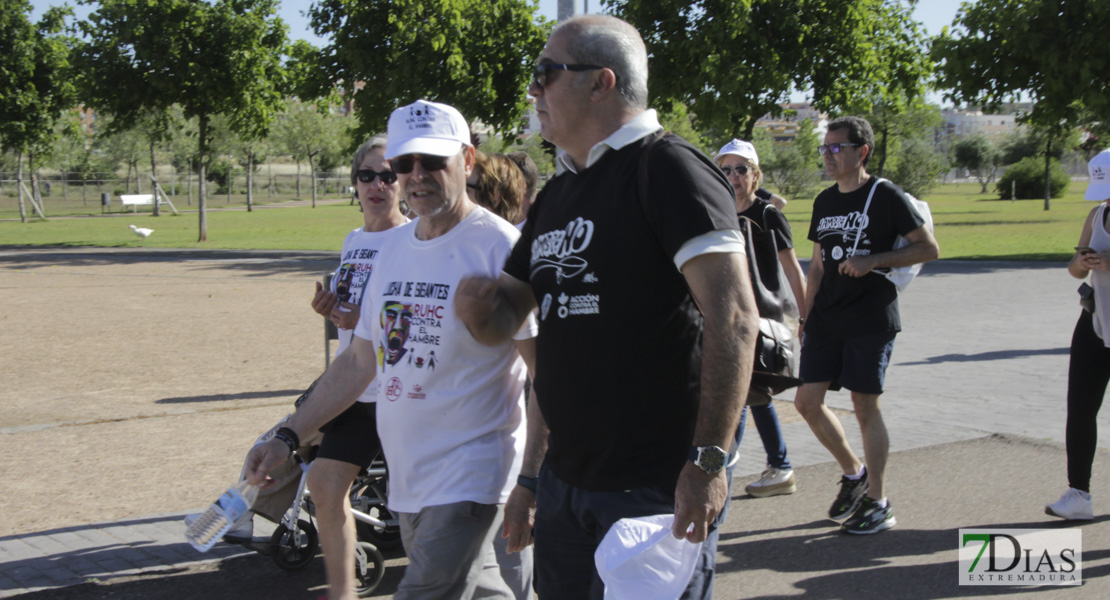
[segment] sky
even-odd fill
[[[938,35],[943,27],[952,23],[963,0],[919,0],[914,12],[914,18],[922,24],[928,35]],[[290,38],[303,39],[317,46],[325,45],[325,40],[316,36],[311,32],[308,20],[303,14],[311,4],[311,0],[282,0],[279,15],[289,28]],[[32,20],[38,20],[46,7],[64,4],[64,0],[31,0],[33,8]],[[558,0],[539,0],[539,13],[554,21],[557,15]],[[598,12],[601,7],[601,0],[575,0],[580,3],[587,2],[589,12]],[[91,8],[87,6],[77,6],[74,12],[81,19],[90,12]],[[805,93],[798,92],[793,95],[791,101],[805,101]],[[941,100],[939,95],[933,93],[928,100],[940,104]],[[75,0],[70,0],[71,7],[76,4]]]

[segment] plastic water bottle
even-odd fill
[[[206,552],[234,526],[246,521],[252,517],[250,509],[257,498],[259,490],[244,479],[231,487],[196,520],[186,530],[186,539],[196,549],[201,552]]]

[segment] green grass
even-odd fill
[[[208,216],[208,242],[196,243],[198,222],[195,212],[174,216],[167,211],[157,218],[145,213],[77,218],[0,222],[0,245],[136,247],[248,249],[339,250],[345,233],[362,223],[358,208],[344,203],[316,207],[296,207],[238,211],[209,211]],[[1072,256],[1084,219],[1095,204],[1082,199],[1086,182],[1073,181],[1064,197],[1052,200],[1051,211],[1043,211],[1043,200],[1000,201],[992,194],[980,194],[978,183],[941,185],[923,199],[930,203],[943,259],[1066,261]],[[809,258],[813,246],[806,240],[813,199],[791,200],[785,210],[793,229],[799,257]],[[127,227],[131,224],[156,230],[148,240],[140,240]],[[219,198],[208,206],[215,209],[224,206]]]
[[[0,222],[0,245],[129,247],[172,248],[330,250],[339,251],[346,233],[362,224],[362,216],[357,207],[345,203],[320,205],[316,208],[298,207],[259,209],[250,212],[242,211],[207,211],[208,242],[198,243],[198,214],[185,212],[175,217],[167,208],[160,217],[155,218],[150,213],[120,214],[105,217],[59,218],[46,220],[31,219],[25,224],[15,221]],[[130,224],[151,229],[155,231],[146,241],[139,238],[128,228]]]
[[[942,259],[1061,261],[1069,260],[1078,241],[1083,222],[1095,204],[1082,199],[1087,182],[1072,180],[1064,197],[1051,199],[1051,211],[1043,211],[1043,199],[1008,201],[999,200],[993,193],[981,194],[978,183],[950,184],[939,186],[922,199],[929,203]],[[813,200],[790,200],[785,211],[794,234],[798,257],[810,258],[813,244],[806,240]]]

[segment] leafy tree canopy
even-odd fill
[[[827,110],[848,107],[851,99],[863,95],[889,100],[920,97],[931,65],[923,56],[926,38],[909,16],[915,0],[725,0],[603,0],[613,13],[635,25],[645,40],[651,60],[650,92],[652,105],[674,100],[690,105],[698,127],[750,139],[755,121],[765,114],[782,115],[780,106],[794,89],[812,89],[815,106]]]
[[[997,109],[1003,102],[1020,99],[1026,94],[1037,103],[1027,120],[1042,127],[1055,127],[1065,120],[1074,122],[1085,107],[1104,120],[1110,119],[1110,49],[1102,37],[1110,26],[1110,12],[1102,0],[979,0],[975,3],[964,3],[951,29],[947,29],[934,41],[932,55],[939,63],[938,88],[953,90],[946,96],[951,100],[983,106],[985,110]]]
[[[3,84],[0,88],[0,143],[7,150],[47,152],[52,147],[56,122],[62,117],[62,112],[75,104],[75,92],[70,69],[70,48],[74,40],[63,34],[64,18],[71,13],[68,8],[52,8],[47,10],[37,25],[27,20],[32,8],[26,0],[6,0],[0,4],[0,80]]]
[[[368,2],[361,0],[318,0],[308,12],[316,35],[332,39],[332,43],[318,52],[317,63],[322,66],[301,90],[305,92],[314,85],[318,93],[342,81],[349,88],[361,86],[353,98],[361,122],[360,135],[384,131],[392,109],[422,98],[454,105],[469,120],[478,119],[500,131],[517,129],[528,106],[525,96],[533,61],[544,45],[546,26],[534,24],[536,4],[529,0],[394,0],[387,2]]]

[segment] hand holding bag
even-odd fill
[[[881,271],[875,271],[888,279],[895,285],[899,292],[903,292],[922,269],[923,262],[903,267],[894,267]],[[927,203],[918,199],[910,194],[906,194],[913,208],[923,220],[930,232],[934,232],[934,227],[930,209]],[[877,178],[868,195],[863,212],[866,216],[876,188],[882,182],[888,180],[881,178]],[[910,241],[902,235],[898,235],[893,246],[892,250],[897,250],[909,245]],[[861,237],[865,220],[861,219],[855,242],[853,246],[853,257]]]

